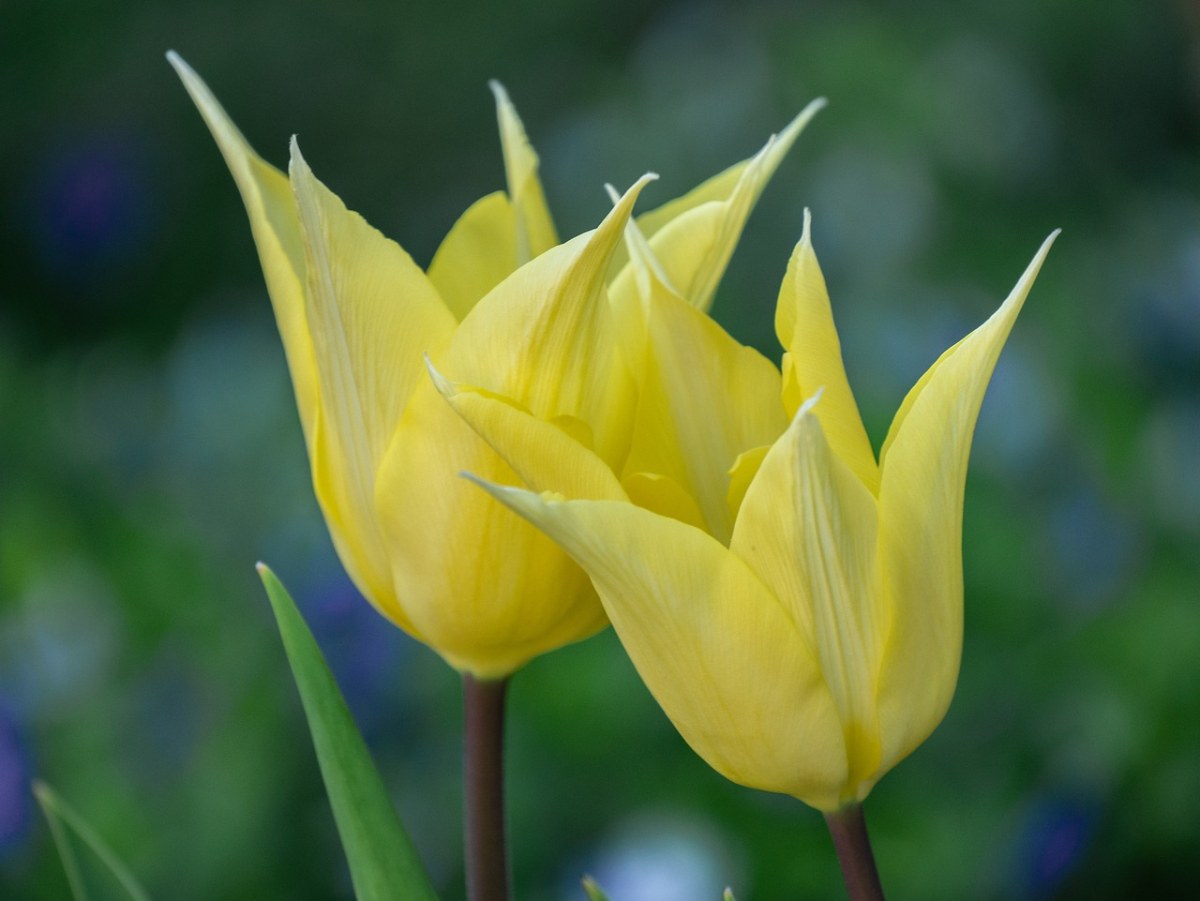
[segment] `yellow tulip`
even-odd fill
[[[713,448],[667,442],[666,466],[708,478],[739,443],[745,446],[728,475],[679,496],[699,501],[691,515],[665,515],[628,502],[632,493],[592,455],[565,438],[538,459],[521,462],[519,472],[540,493],[479,480],[490,493],[551,536],[587,570],[622,642],[646,684],[691,747],[722,775],[743,785],[792,795],[827,813],[861,801],[884,773],[918,746],[942,720],[956,685],[962,642],[962,512],[967,459],[977,414],[999,353],[1055,236],[1049,237],[998,312],[942,355],[906,396],[876,462],[846,378],[825,284],[812,248],[807,214],[805,232],[791,259],[779,298],[775,329],[786,351],[781,384],[785,426],[762,446],[751,447],[753,435],[771,432],[770,420],[751,422],[739,441]],[[773,381],[747,351],[743,379],[728,398],[703,370],[689,398],[675,392],[668,400],[694,409],[672,409],[656,403],[657,422],[709,420],[708,434],[738,434],[734,401],[755,378],[765,390]],[[540,427],[514,406],[443,380],[440,386],[454,408],[517,466],[526,446],[511,436]],[[732,518],[729,534],[713,526],[724,514]],[[663,378],[684,382],[694,374],[679,370]],[[687,440],[707,440],[701,429]]]
[[[560,244],[537,175],[538,161],[513,106],[500,86],[494,84],[508,190],[483,197],[462,214],[423,272],[401,247],[378,233],[315,178],[293,139],[288,176],[266,163],[252,150],[198,76],[175,53],[169,56],[221,149],[245,204],[284,345],[313,472],[314,489],[340,558],[359,589],[383,615],[435,650],[456,668],[481,679],[501,679],[538,654],[591,635],[608,622],[586,575],[546,536],[457,477],[464,468],[503,483],[517,480],[510,467],[451,410],[426,374],[425,359],[484,391],[506,398],[562,437],[594,450],[606,466],[621,467],[629,452],[639,384],[624,343],[640,338],[626,298],[630,292],[621,237],[645,178],[624,195],[597,229]],[[648,242],[671,264],[695,315],[706,308],[758,194],[819,104],[813,104],[755,158],[735,166],[641,219]]]

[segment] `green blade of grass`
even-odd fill
[[[589,876],[585,876],[582,881],[582,884],[589,901],[610,901],[594,880]]]
[[[393,901],[399,897],[410,901],[436,901],[437,897],[389,798],[386,788],[320,650],[290,595],[269,568],[259,563],[258,570],[270,600],[307,719],[318,760],[348,863],[358,901]]]
[[[608,897],[603,892],[593,878],[589,876],[585,876],[582,881],[583,887],[587,895],[588,901],[609,901]],[[727,887],[723,894],[723,901],[735,901],[732,891]]]
[[[105,866],[133,901],[149,901],[149,897],[130,871],[111,848],[90,825],[47,784],[36,779],[32,785],[33,793],[45,815],[63,864],[70,890],[75,901],[87,901],[88,895],[78,860],[68,834],[68,829],[88,847]]]

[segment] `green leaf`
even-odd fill
[[[265,565],[259,564],[258,571],[269,596],[309,726],[358,901],[436,901],[437,896],[398,817],[364,742],[316,642],[286,589]]]
[[[32,791],[46,817],[61,858],[71,893],[75,901],[86,901],[88,894],[78,859],[68,833],[68,829],[90,849],[105,866],[133,901],[149,901],[149,897],[128,869],[94,829],[47,784],[34,780]]]
[[[723,897],[723,901],[735,901],[734,896],[730,888],[727,887],[724,892]]]

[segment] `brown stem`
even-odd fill
[[[503,735],[504,703],[507,680],[483,681],[464,673],[465,751],[465,775],[466,866],[469,901],[510,901],[503,792]]]
[[[830,831],[845,881],[850,901],[883,901],[884,896],[868,835],[861,804],[855,803],[824,816]]]

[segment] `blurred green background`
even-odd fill
[[[664,176],[645,193],[647,209],[752,152],[815,95],[830,97],[759,205],[720,292],[714,314],[738,337],[777,357],[770,316],[788,255],[809,205],[852,380],[876,441],[908,387],[937,354],[994,310],[1051,228],[1064,228],[1001,362],[977,431],[965,516],[966,639],[959,691],[944,725],[876,788],[867,806],[884,883],[898,899],[1185,897],[1200,881],[1200,26],[1194,3],[1064,0],[647,4],[630,0],[486,3],[278,0],[197,4],[6,0],[0,8],[0,898],[65,898],[67,884],[27,788],[33,775],[49,780],[100,830],[159,899],[348,899],[349,883],[293,685],[252,563],[270,561],[309,617],[444,897],[461,898],[459,683],[442,661],[374,615],[343,576],[316,508],[287,375],[242,207],[217,151],[162,53],[175,47],[206,79],[257,149],[280,166],[295,132],[319,177],[422,263],[470,201],[503,185],[488,77],[506,83],[542,156],[548,196],[564,236],[592,227],[607,207],[603,182],[625,185],[649,168]],[[519,899],[580,898],[578,876],[592,872],[618,901],[701,901],[730,883],[743,901],[840,897],[840,881],[820,816],[796,802],[727,784],[685,748],[608,633],[532,663],[512,685],[509,758],[512,848]]]

